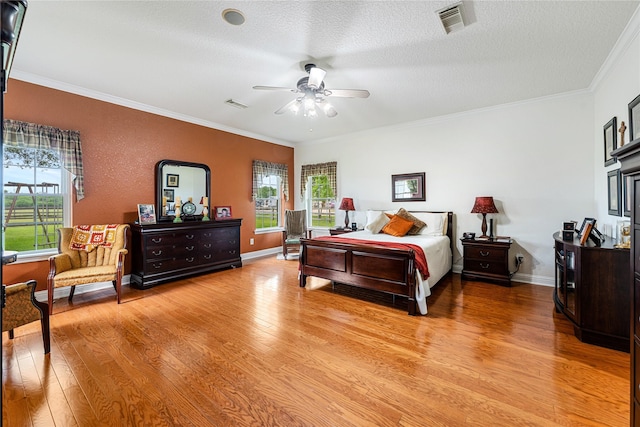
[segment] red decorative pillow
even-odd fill
[[[414,226],[414,223],[395,214],[391,219],[382,229],[383,233],[399,237],[405,236],[410,229]]]

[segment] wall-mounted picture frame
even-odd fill
[[[640,139],[640,95],[639,95],[628,104],[629,126],[629,141],[632,142],[636,140]]]
[[[604,165],[607,166],[615,163],[616,159],[611,156],[611,152],[617,148],[617,118],[613,117],[609,122],[603,126],[604,138]]]
[[[175,190],[171,189],[163,189],[163,197],[167,198],[166,199],[166,202],[174,202],[175,196]]]
[[[608,203],[608,214],[616,216],[621,216],[622,212],[621,205],[621,173],[619,169],[611,171],[607,172]]]
[[[179,175],[177,174],[167,174],[166,177],[166,187],[175,187],[173,188],[179,187]]]
[[[140,224],[156,224],[156,219],[155,208],[153,204],[138,204],[138,218]]]
[[[426,201],[425,182],[425,172],[420,173],[413,173],[392,175],[392,202],[421,201]]]
[[[219,220],[229,219],[232,218],[232,211],[230,206],[216,206],[214,209],[215,215],[214,219]]]
[[[623,216],[630,217],[631,215],[631,194],[630,190],[632,187],[632,183],[631,176],[622,174],[622,180],[623,192],[622,190],[623,198]]]

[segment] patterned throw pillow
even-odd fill
[[[383,233],[399,237],[406,235],[408,231],[412,228],[414,224],[410,221],[403,218],[395,214],[391,219],[382,229]]]
[[[407,220],[412,221],[413,225],[410,230],[405,234],[409,235],[418,235],[422,229],[426,226],[426,223],[416,217],[407,211],[403,208],[399,208],[401,209],[395,214]]]

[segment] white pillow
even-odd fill
[[[448,218],[446,213],[438,213],[416,212],[410,212],[412,215],[426,223],[427,225],[420,230],[420,235],[436,236],[440,236],[444,235],[447,227],[447,222]]]
[[[377,217],[372,219],[372,221],[368,222],[365,228],[373,234],[379,234],[382,229],[390,220],[383,212],[379,212]]]
[[[366,213],[366,223],[367,225],[372,222],[376,220],[380,213],[382,213],[382,211],[378,210],[367,210]]]

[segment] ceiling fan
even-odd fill
[[[319,108],[329,118],[335,117],[338,113],[333,106],[328,102],[326,98],[331,97],[366,98],[370,95],[369,91],[357,89],[325,89],[324,78],[327,72],[313,64],[306,64],[304,68],[309,75],[298,80],[295,89],[283,87],[261,86],[254,86],[253,89],[262,90],[289,91],[300,95],[274,112],[280,114],[290,111],[296,114],[300,112],[306,117],[313,117],[317,116]]]

